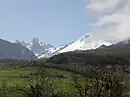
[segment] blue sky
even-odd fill
[[[90,17],[87,13],[86,6],[88,2],[87,0],[1,0],[0,3],[0,38],[7,40],[18,40],[23,41],[21,40],[29,41],[35,36],[39,37],[39,39],[45,43],[56,44],[56,45],[69,43],[70,42],[87,33],[91,30],[90,29],[88,25],[90,21]]]

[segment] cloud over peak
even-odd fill
[[[108,40],[114,42],[118,42],[118,41],[126,39],[130,37],[130,0],[90,0],[90,2],[87,7],[88,11],[92,13],[96,14],[96,16],[100,15],[100,18],[97,18],[97,21],[95,21],[92,27],[92,32],[91,32],[93,36],[93,39],[102,40]]]

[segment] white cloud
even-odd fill
[[[115,42],[119,42],[117,41],[123,40],[130,37],[130,0],[91,0],[87,7],[88,9],[91,13],[102,14],[95,23],[92,28],[92,31],[93,39],[102,40],[100,39],[105,40],[109,40]]]
[[[90,0],[90,4],[86,7],[90,10],[96,12],[104,12],[105,10],[105,12],[114,10],[116,7],[115,5],[120,1],[118,0]]]

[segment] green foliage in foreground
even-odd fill
[[[6,79],[3,78],[3,81],[1,81],[0,92],[0,97],[128,97],[129,93],[128,91],[129,91],[126,86],[127,86],[124,82],[121,75],[114,75],[114,72],[100,72],[96,70],[92,71],[91,75],[87,76],[85,76],[74,74],[60,70],[52,69],[47,69],[29,68],[26,68],[22,69],[18,69],[10,71],[6,70],[0,71],[0,76],[2,77],[3,75],[7,76],[12,76],[12,78]],[[30,74],[28,73],[32,73],[32,76],[28,78],[21,78],[20,74]],[[56,75],[63,74],[62,78]],[[13,81],[17,79],[17,81],[17,82],[16,82]],[[65,77],[63,77],[63,76],[67,76]],[[21,82],[17,83],[19,81]]]

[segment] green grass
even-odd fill
[[[34,72],[36,72],[38,68],[34,68],[30,67],[32,68],[23,68],[11,70],[0,70],[0,77],[5,76],[16,76],[16,77],[20,75],[21,74],[26,74]]]
[[[5,80],[8,85],[13,85],[18,84],[20,86],[24,86],[29,82],[29,78],[21,78],[20,75],[24,75],[37,72],[38,68],[34,67],[29,67],[31,68],[27,67],[29,68],[23,68],[11,70],[0,70],[0,82],[1,84],[4,80],[5,83]],[[66,77],[69,77],[67,78],[52,78],[52,81],[57,84],[58,87],[61,88],[59,87],[63,87],[67,88],[70,87],[69,83],[68,83],[70,79],[69,78],[71,75],[72,77],[72,74],[68,72],[54,69],[49,69],[51,68],[47,69],[46,70],[48,75],[49,73],[50,77],[51,75],[58,74],[62,74]]]
[[[0,83],[3,83],[1,82],[6,81],[7,84],[10,85],[18,84],[19,85],[24,85],[30,80],[27,78],[21,78],[20,75],[22,75],[36,72],[37,70],[37,68],[21,68],[21,69],[7,70],[0,70]]]

